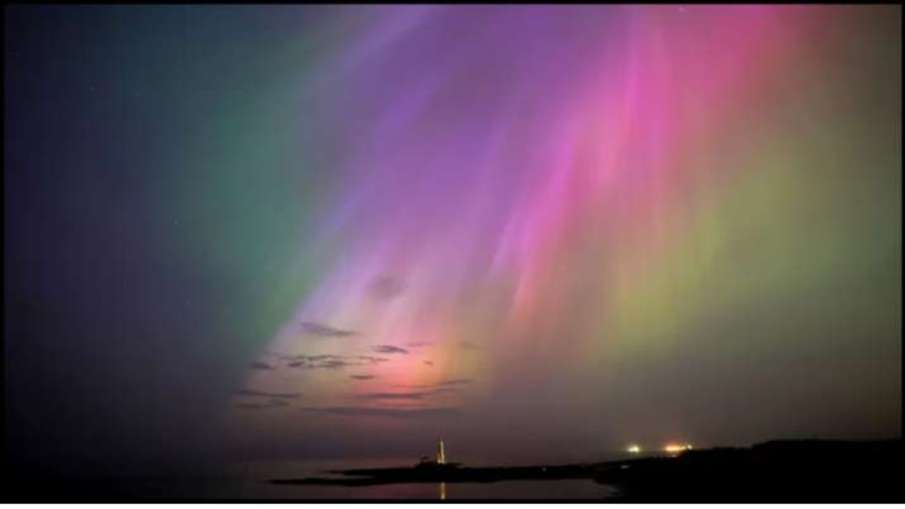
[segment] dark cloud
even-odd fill
[[[432,366],[435,364],[432,361],[426,360],[422,362],[428,366]]]
[[[338,369],[350,365],[344,356],[325,354],[319,354],[317,355],[298,355],[287,358],[289,359],[288,367],[307,369]]]
[[[363,374],[365,375],[350,375],[350,378],[357,380],[371,380],[376,378],[376,376],[368,374]]]
[[[262,370],[273,370],[274,366],[271,365],[266,363],[260,362],[253,362],[250,367],[253,369]]]
[[[264,356],[272,358],[271,365],[274,369],[282,363],[286,363],[287,364],[295,360],[300,356],[282,353],[274,352],[264,352]]]
[[[395,408],[351,407],[309,407],[307,408],[301,408],[302,411],[341,416],[358,417],[380,417],[403,418],[425,418],[447,416],[455,415],[460,413],[457,408],[440,407],[418,408],[403,409]]]
[[[264,397],[274,399],[296,399],[300,397],[301,393],[274,393],[249,389],[240,389],[234,393],[239,396]]]
[[[397,353],[402,354],[406,354],[410,353],[406,349],[392,345],[377,345],[372,348],[376,353],[393,354]]]
[[[369,285],[368,290],[373,297],[380,300],[388,300],[394,298],[404,291],[406,286],[404,282],[397,278],[390,276],[382,276],[377,278]]]
[[[375,400],[420,400],[432,395],[433,391],[429,391],[425,392],[394,393],[387,393],[383,392],[379,393],[369,393],[356,396],[358,399]]]
[[[394,385],[398,388],[415,389],[433,389],[433,392],[448,392],[454,390],[460,386],[472,383],[472,379],[452,379],[432,384],[404,385]]]
[[[468,341],[461,341],[460,340],[459,345],[462,349],[471,350],[475,350],[480,349],[480,346],[472,342]]]
[[[340,329],[321,324],[314,322],[302,322],[299,327],[306,333],[310,335],[322,337],[341,337],[355,335],[354,331]]]
[[[362,355],[364,356],[356,356],[357,359],[363,360],[371,364],[375,364],[389,361],[389,359],[387,358],[380,357],[366,356]]]
[[[237,408],[247,409],[251,410],[281,407],[286,407],[290,405],[290,400],[296,399],[301,395],[298,393],[274,393],[248,389],[236,390],[236,395],[248,397],[262,398],[266,398],[266,402],[257,401],[249,402],[247,401],[236,403]]]
[[[396,388],[413,389],[419,390],[408,392],[380,392],[361,394],[355,397],[359,399],[372,400],[422,400],[436,395],[452,393],[458,391],[460,386],[472,382],[467,379],[455,379],[434,384],[414,385],[395,385]]]
[[[369,356],[351,356],[324,354],[316,355],[296,355],[287,358],[289,367],[304,369],[339,369],[351,366],[365,366],[387,361],[389,359]]]
[[[287,365],[290,367],[304,369],[338,369],[346,367],[350,365],[359,365],[357,364],[351,364],[342,360],[331,360],[327,361],[317,362],[297,361],[291,362]]]

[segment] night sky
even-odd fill
[[[179,472],[240,459],[421,456],[445,438],[454,461],[493,462],[591,460],[636,442],[653,448],[674,440],[703,446],[747,444],[777,438],[887,438],[901,436],[901,7],[703,6],[159,6],[12,6],[5,9],[4,266],[4,353],[7,454],[18,468],[42,473]]]

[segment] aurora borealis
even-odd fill
[[[398,455],[416,457],[443,436],[457,458],[495,461],[588,459],[633,443],[747,444],[779,437],[866,438],[899,436],[901,424],[901,9],[896,6],[264,6],[20,7],[7,13],[7,222],[7,313],[20,319],[6,334],[12,404],[23,441],[49,434],[62,442],[109,436],[126,444],[132,428],[149,445],[181,436],[200,450],[246,458]],[[37,431],[29,424],[51,415],[27,401],[33,377],[86,432]],[[164,454],[125,444],[121,458]],[[69,376],[61,357],[95,366]],[[83,395],[72,398],[59,387],[72,379]],[[57,112],[63,125],[40,130]],[[56,310],[48,326],[39,308]],[[91,448],[79,446],[70,454],[92,456]]]

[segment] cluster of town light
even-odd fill
[[[692,445],[688,443],[684,443],[680,444],[676,443],[669,443],[663,447],[662,451],[671,454],[676,454],[680,452],[692,449]],[[627,452],[633,454],[640,454],[642,450],[641,446],[637,444],[630,444],[626,449]]]
[[[668,444],[663,448],[664,452],[671,453],[673,454],[692,449],[691,444],[684,443],[686,444]]]

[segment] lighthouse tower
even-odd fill
[[[438,449],[436,457],[436,463],[441,465],[446,463],[444,443],[441,439],[438,445]]]

